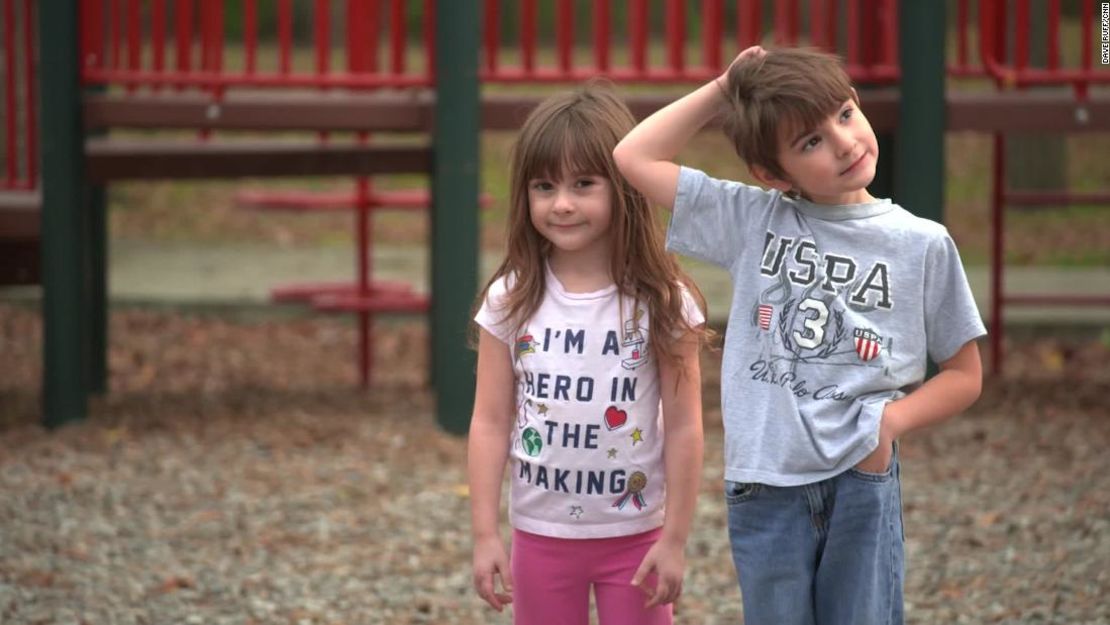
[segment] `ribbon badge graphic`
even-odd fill
[[[626,504],[631,500],[637,510],[641,510],[646,506],[646,502],[643,497],[642,492],[646,486],[647,482],[646,476],[643,472],[635,471],[629,478],[626,492],[611,505],[623,511]]]

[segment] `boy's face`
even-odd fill
[[[877,139],[868,121],[853,99],[849,99],[833,114],[824,119],[816,128],[797,131],[780,137],[779,162],[786,175],[786,180],[776,178],[765,172],[759,177],[766,183],[783,191],[798,190],[806,198],[815,203],[833,205],[862,203],[874,200],[865,187],[874,179],[878,154]]]

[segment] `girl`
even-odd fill
[[[469,440],[469,476],[474,544],[473,579],[477,593],[497,611],[512,602],[515,624],[588,624],[589,592],[593,586],[601,624],[671,624],[672,603],[680,594],[685,563],[684,549],[699,486],[703,442],[698,351],[705,334],[702,294],[664,250],[662,228],[644,198],[618,174],[611,155],[615,145],[636,123],[626,106],[610,91],[594,85],[546,100],[526,119],[512,153],[508,254],[479,297],[477,390]],[[510,458],[512,546],[511,564],[499,533],[500,492],[506,461]]]

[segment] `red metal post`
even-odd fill
[[[256,69],[257,45],[257,0],[245,0],[243,11],[244,35],[245,59],[245,74],[253,74]]]
[[[434,69],[435,41],[435,4],[434,0],[424,0],[424,10],[423,31],[425,55],[425,76],[428,84],[432,84],[435,73]]]
[[[537,23],[536,0],[523,0],[521,7],[521,29],[522,66],[525,75],[531,75],[535,70],[536,41],[537,37]]]
[[[191,67],[192,29],[192,0],[176,0],[175,5],[177,16],[177,26],[175,39],[176,49],[176,69],[181,74],[189,74]],[[185,85],[178,84],[178,89]]]
[[[17,77],[16,73],[15,14],[14,0],[4,0],[4,22],[5,82],[6,151],[7,165],[5,188],[16,188],[18,172],[16,122],[18,113],[16,109]]]
[[[1004,208],[1003,204],[1005,159],[1004,138],[1001,133],[995,133],[993,139],[993,151],[991,205],[992,220],[991,229],[991,270],[990,283],[991,303],[990,316],[991,348],[991,372],[999,375],[1002,371],[1002,354],[1004,329],[1002,317],[1005,301],[1003,277],[1004,269]]]
[[[629,8],[630,26],[631,58],[636,77],[644,77],[647,72],[648,12],[647,0],[632,0]]]
[[[391,40],[391,71],[393,75],[402,75],[405,71],[406,34],[405,23],[404,0],[391,0]]]
[[[166,22],[165,0],[153,0],[151,11],[151,32],[153,52],[153,68],[154,72],[160,74],[165,70]],[[160,87],[155,84],[154,89],[156,90]]]
[[[681,0],[667,0],[665,7],[666,25],[666,32],[667,68],[672,76],[681,76],[684,66],[685,22],[685,3]]]
[[[737,12],[737,19],[738,51],[750,47],[759,43],[762,30],[762,0],[740,0]]]
[[[140,9],[138,0],[128,0],[127,9],[127,27],[128,69],[132,72],[137,72],[141,66],[142,36],[140,24]],[[133,92],[138,85],[136,82],[130,82],[127,86],[128,92]]]
[[[1029,11],[1029,0],[1017,0],[1016,5],[1015,30],[1015,64],[1018,72],[1020,73],[1028,67],[1030,54],[1029,47],[1030,32]]]
[[[557,4],[556,25],[556,42],[558,65],[558,69],[563,76],[568,76],[571,72],[573,63],[572,59],[573,47],[573,31],[574,27],[573,4],[569,2],[561,2]]]
[[[279,53],[279,72],[283,75],[288,75],[291,71],[292,35],[292,9],[291,0],[279,0],[278,9]]]
[[[491,75],[497,73],[500,35],[500,25],[499,0],[485,0],[483,15],[485,68]]]
[[[595,66],[598,72],[607,73],[610,68],[610,53],[609,44],[611,36],[611,28],[610,7],[608,2],[595,2],[594,6],[593,23]]]
[[[35,48],[34,43],[35,32],[34,7],[32,0],[24,0],[24,18],[25,22],[24,51],[24,78],[25,82],[24,93],[26,112],[26,151],[27,155],[26,172],[26,188],[31,189],[37,188],[38,138],[35,99],[36,89],[34,71]]]
[[[1059,66],[1060,45],[1059,34],[1059,21],[1060,5],[1059,0],[1049,0],[1048,7],[1047,23],[1048,37],[1048,51],[1047,66],[1049,70],[1056,70]]]
[[[703,15],[702,29],[703,47],[703,64],[707,69],[718,72],[723,70],[722,61],[721,41],[723,13],[721,0],[703,0]]]

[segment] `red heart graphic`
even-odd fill
[[[611,406],[606,409],[605,416],[606,427],[611,431],[617,429],[622,426],[627,422],[627,412],[623,410],[619,410],[615,406]]]

